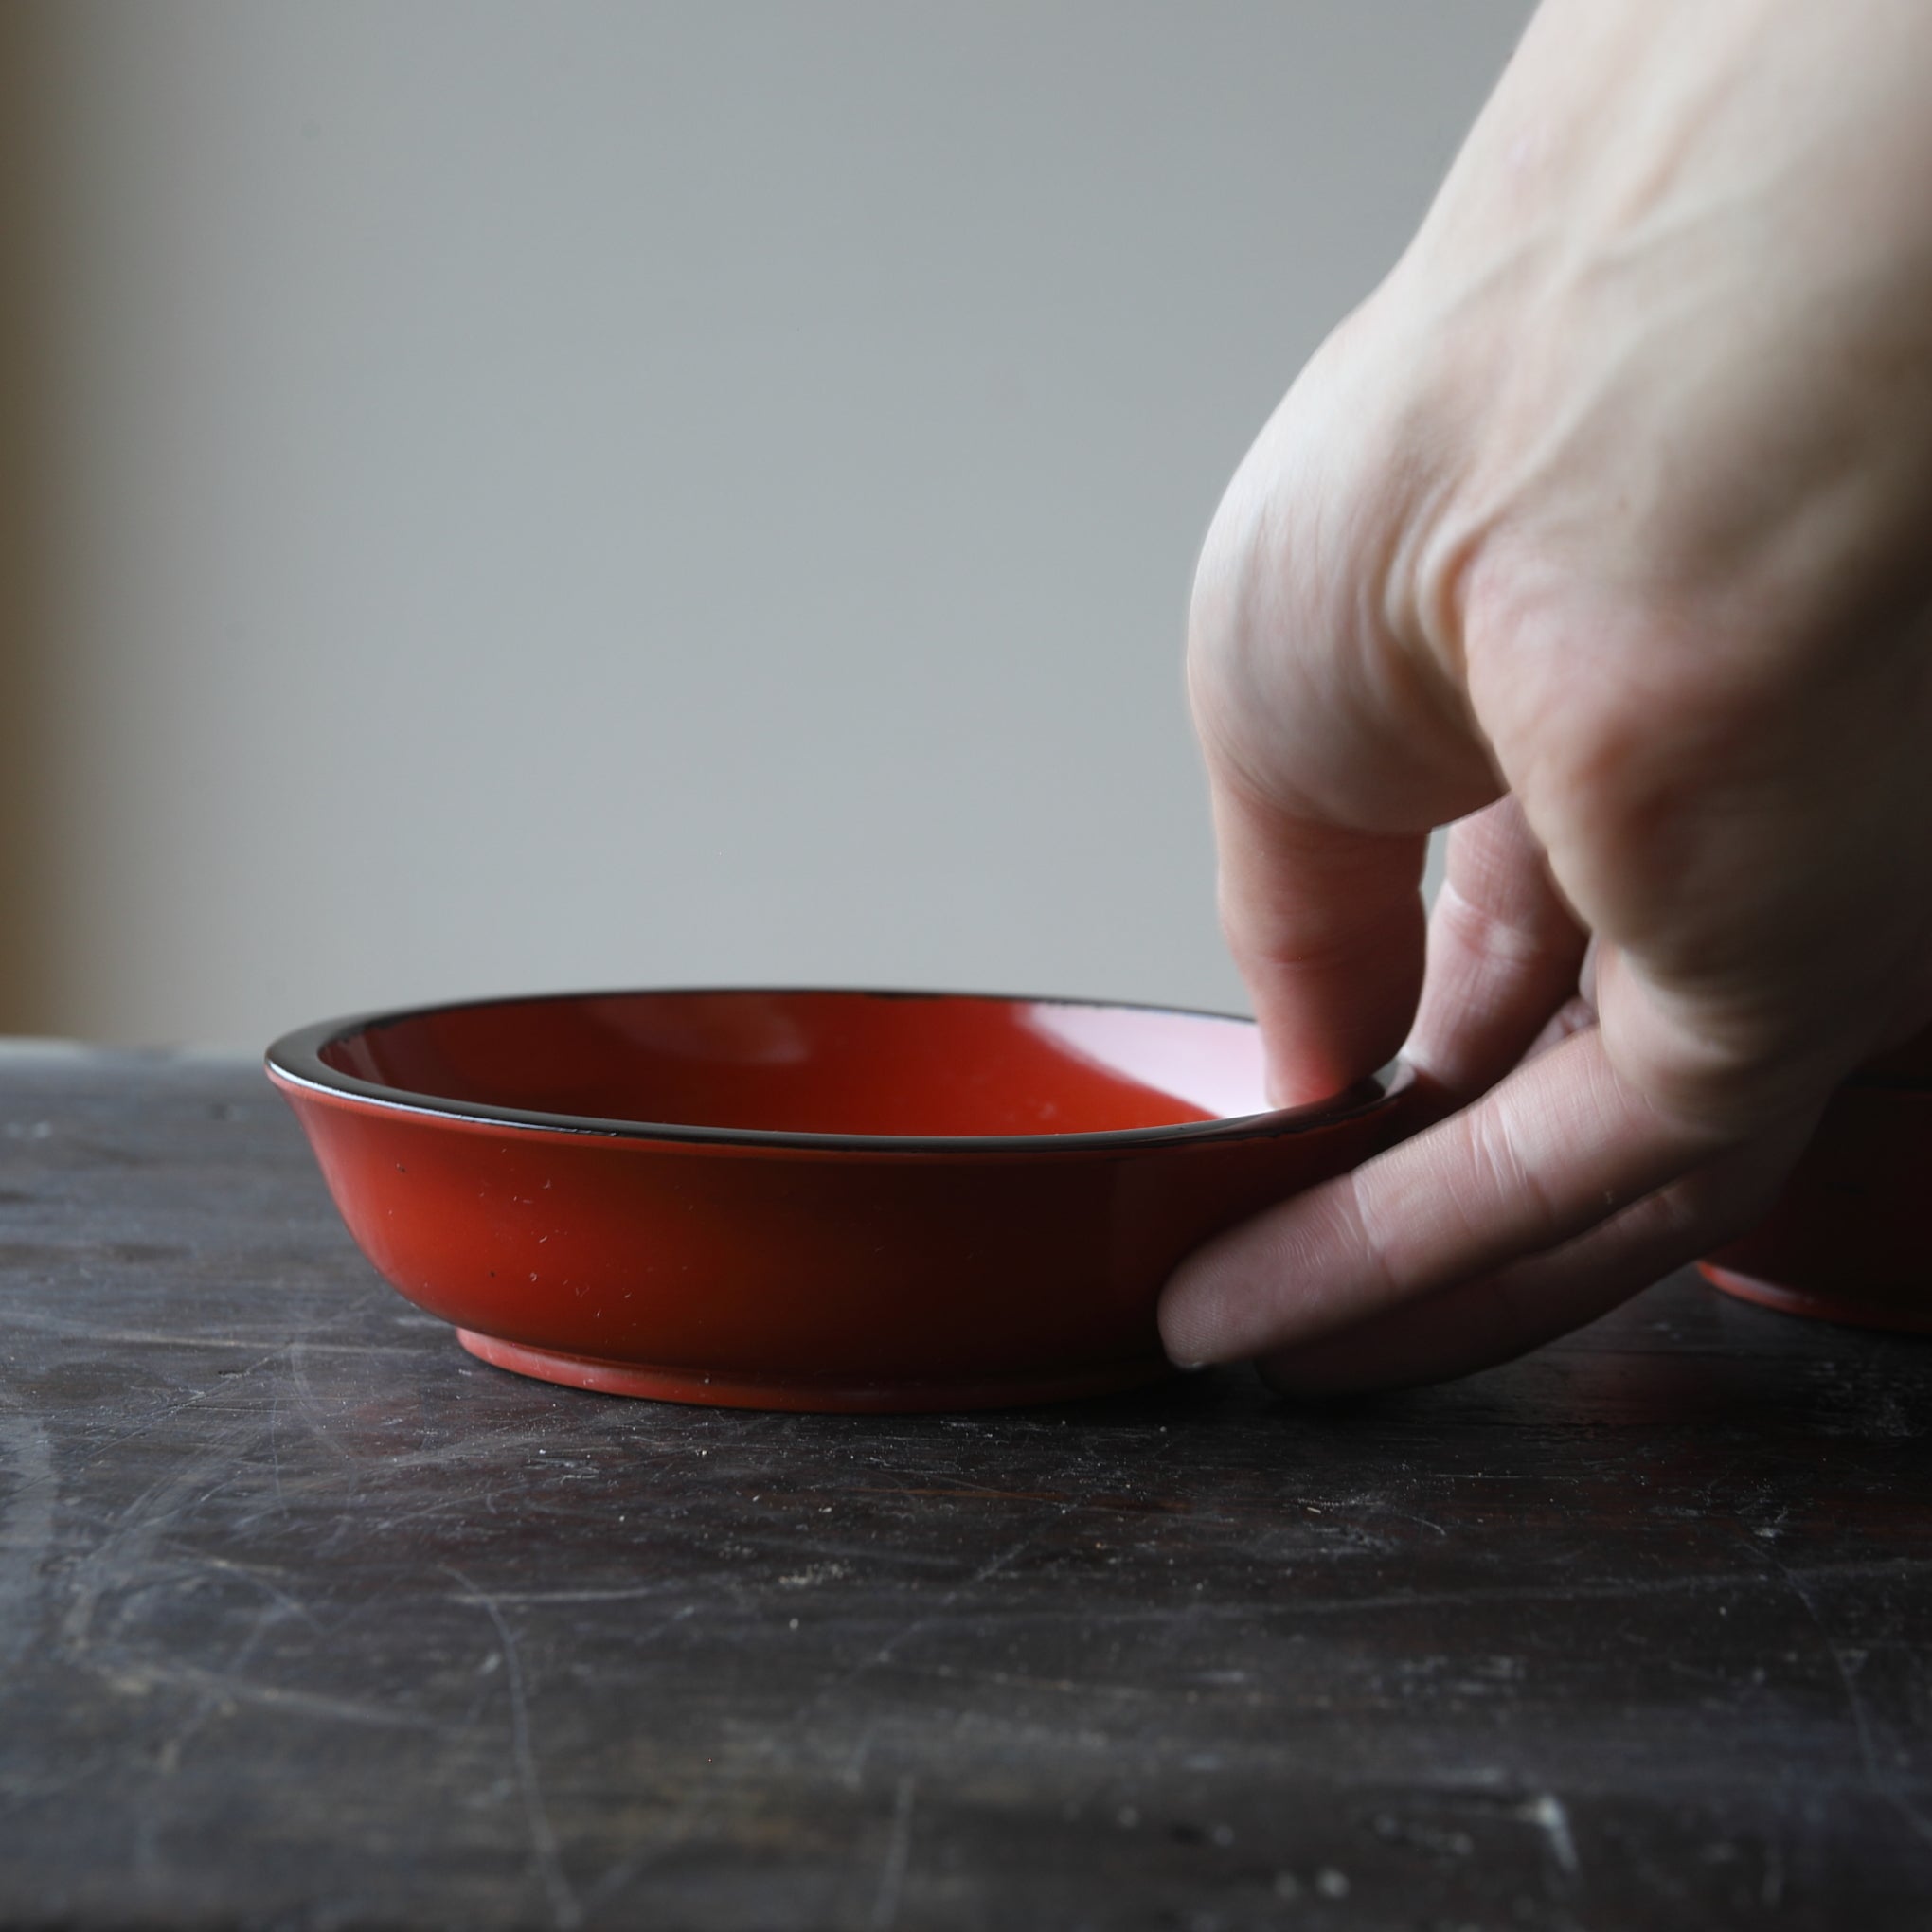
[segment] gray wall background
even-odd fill
[[[1210,837],[1179,683],[1180,631],[1194,550],[1226,475],[1301,360],[1400,249],[1528,11],[1517,0],[1151,5],[657,5],[15,0],[3,34],[10,148],[30,141],[9,312],[1,320],[12,548],[0,579],[10,692],[2,1029],[252,1046],[293,1023],[362,1007],[538,987],[764,980],[986,987],[1239,1006],[1212,918]]]

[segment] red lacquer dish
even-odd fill
[[[464,1347],[495,1366],[589,1389],[720,1404],[814,1410],[921,1410],[1056,1400],[1133,1386],[1166,1372],[1154,1316],[1160,1285],[1184,1254],[1217,1230],[1386,1148],[1410,1124],[1414,1089],[1404,1070],[1376,1079],[1318,1108],[1267,1109],[1257,1028],[1209,1013],[1044,999],[835,991],[714,990],[526,997],[368,1016],[298,1030],[269,1049],[267,1071],[294,1106],[350,1232],[375,1267],[414,1303],[455,1324]]]
[[[1811,1142],[1764,1222],[1703,1262],[1706,1277],[1727,1293],[1789,1313],[1864,1326],[1932,1333],[1932,1216],[1927,1213],[1927,1181],[1932,1172],[1932,1032],[1903,1048],[1863,1069],[1831,1100]]]

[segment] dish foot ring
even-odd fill
[[[911,1413],[973,1410],[1075,1401],[1151,1386],[1174,1372],[1163,1358],[1141,1358],[1084,1368],[1022,1371],[975,1379],[846,1381],[831,1378],[767,1379],[588,1357],[529,1346],[459,1328],[456,1336],[465,1350],[491,1366],[522,1375],[594,1392],[690,1404],[813,1413]]]
[[[1922,1309],[1850,1296],[1840,1297],[1814,1295],[1706,1261],[1697,1264],[1706,1279],[1726,1295],[1784,1314],[1856,1327],[1908,1333],[1932,1334],[1932,1304]]]

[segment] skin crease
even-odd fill
[[[1180,1266],[1160,1305],[1165,1346],[1179,1363],[1254,1359],[1285,1389],[1336,1392],[1458,1375],[1507,1358],[1587,1320],[1761,1216],[1838,1080],[1932,1021],[1932,6],[1876,0],[1550,0],[1537,14],[1403,260],[1308,365],[1234,477],[1204,547],[1190,617],[1189,681],[1215,812],[1224,925],[1261,1019],[1277,1101],[1317,1100],[1404,1049],[1436,1091],[1440,1122],[1380,1158],[1228,1231]],[[1446,883],[1426,926],[1419,890],[1428,830],[1451,822]]]

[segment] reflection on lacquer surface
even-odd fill
[[[1259,1031],[1252,1022],[1189,1012],[1042,1002],[1024,1009],[1024,1022],[1068,1053],[1174,1101],[1171,1119],[1242,1118],[1267,1110]]]
[[[820,991],[715,990],[517,999],[419,1012],[347,1032],[321,1048],[327,1065],[404,1093],[471,1104],[638,1123],[849,1136],[980,1136],[1111,1132],[1182,1124],[1264,1112],[1258,1036],[1248,1021],[1162,1010],[958,995]]]

